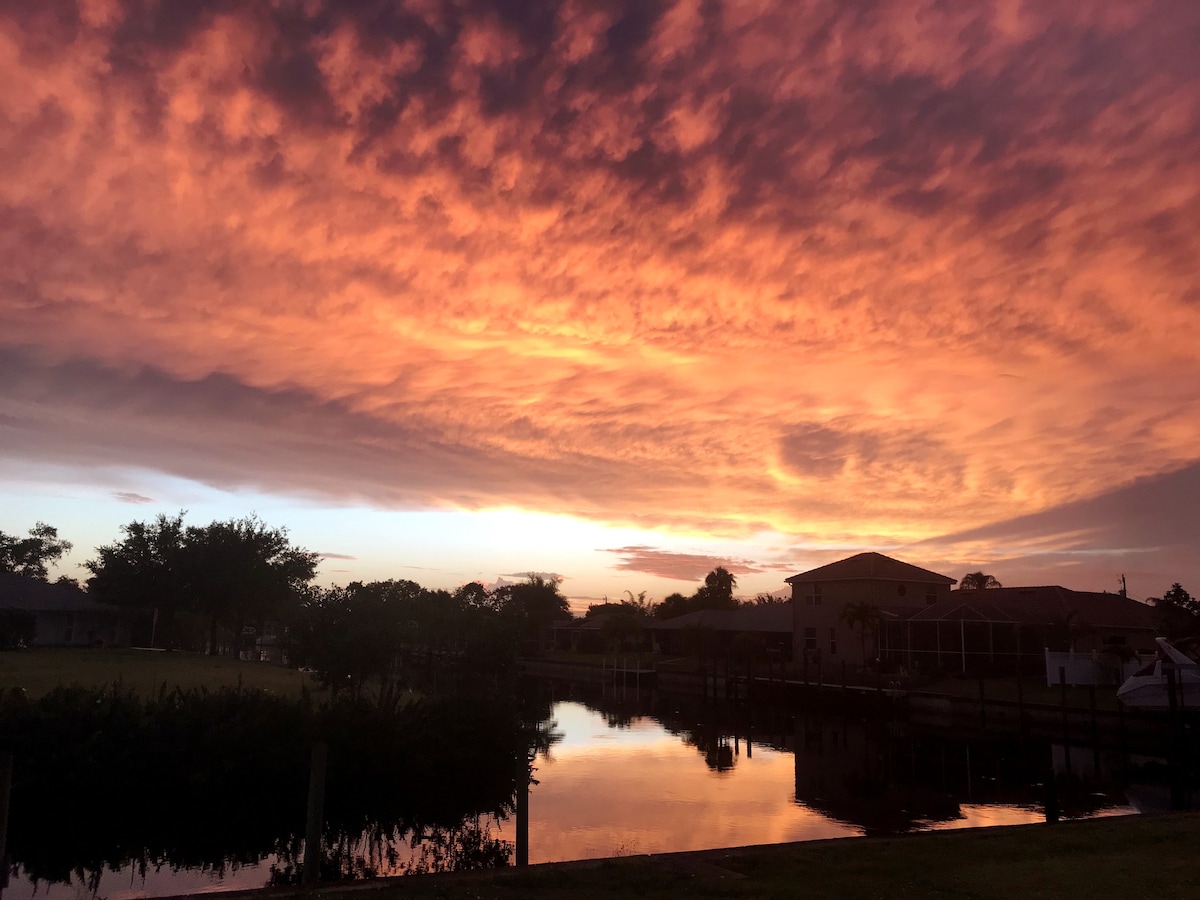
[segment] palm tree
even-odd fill
[[[704,609],[736,609],[739,604],[737,600],[733,595],[733,590],[737,584],[736,577],[723,567],[718,566],[706,576],[704,585],[697,590],[689,604],[693,610]]]
[[[959,585],[959,590],[969,590],[999,588],[1003,585],[993,576],[980,571],[965,574]]]
[[[735,576],[722,566],[717,566],[705,577],[705,585],[713,595],[723,598],[732,598],[733,589],[737,586],[737,580]]]
[[[867,654],[866,645],[868,632],[873,632],[879,625],[881,618],[881,612],[878,606],[868,601],[847,603],[840,612],[840,619],[853,630],[858,630],[862,648],[862,659],[865,667],[867,660]]]

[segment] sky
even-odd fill
[[[0,531],[22,534],[43,519],[77,546],[54,573],[73,575],[125,523],[186,509],[193,524],[256,513],[324,557],[321,581],[406,577],[431,587],[556,573],[577,607],[604,596],[693,590],[712,565],[727,565],[745,595],[781,589],[787,576],[861,550],[876,550],[955,577],[981,568],[1004,582],[1116,591],[1121,573],[1138,599],[1200,579],[1200,6],[1190,0],[1019,2],[636,0],[337,0],[42,0],[0,0]]]

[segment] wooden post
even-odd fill
[[[1101,764],[1098,730],[1095,685],[1088,685],[1089,699],[1089,705],[1091,720],[1091,734],[1093,753],[1094,768],[1098,776]]]
[[[523,785],[518,787],[516,801],[516,832],[515,865],[524,867],[528,865],[529,834],[529,779],[528,772]]]
[[[8,866],[6,850],[7,827],[10,803],[13,768],[13,755],[11,751],[2,751],[0,755],[0,888],[6,887],[8,880]]]
[[[1066,770],[1070,773],[1071,769],[1070,734],[1069,730],[1066,681],[1066,668],[1060,665],[1059,670],[1060,702]]]
[[[1118,728],[1122,762],[1123,768],[1128,769],[1129,756],[1128,752],[1124,711],[1125,705],[1119,698],[1117,702]]]
[[[1020,672],[1018,659],[1018,666],[1016,678],[1016,688],[1019,734],[1020,768],[1022,779],[1029,775],[1028,734],[1024,703],[1023,688]]]
[[[321,846],[323,827],[323,810],[328,746],[322,742],[315,743],[312,750],[307,809],[306,837],[302,875],[302,886],[306,888],[316,887],[320,878]]]
[[[979,713],[981,730],[986,730],[986,708],[985,681],[983,677],[978,678],[978,692],[980,711]]]
[[[1044,781],[1044,808],[1046,823],[1055,823],[1059,821],[1059,804],[1056,780],[1056,774],[1051,759]]]

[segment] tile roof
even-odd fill
[[[778,604],[768,604],[744,606],[733,610],[701,610],[650,624],[646,627],[657,630],[674,630],[692,627],[704,627],[719,631],[770,632],[792,633],[793,627],[793,609],[790,602]]]
[[[849,580],[863,580],[867,579],[942,584],[955,584],[956,579],[874,552],[865,552],[786,578],[786,583]]]
[[[68,584],[49,583],[11,573],[0,573],[0,609],[17,609],[32,612],[83,612],[94,611],[117,612],[116,607],[100,603],[81,590]]]
[[[989,621],[994,623],[1045,624],[1062,623],[1074,612],[1086,623],[1096,628],[1156,630],[1158,618],[1153,606],[1116,594],[1076,591],[1059,586],[1036,586],[952,591],[949,598],[933,605],[916,609],[895,607],[886,609],[889,615],[912,621]]]

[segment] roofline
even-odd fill
[[[802,573],[784,579],[785,583],[792,584],[809,582],[862,581],[879,581],[905,583],[936,584],[952,585],[957,583],[958,579],[931,573],[935,578],[897,578],[885,576],[840,576],[812,578],[803,577],[819,570],[810,570],[810,572]]]

